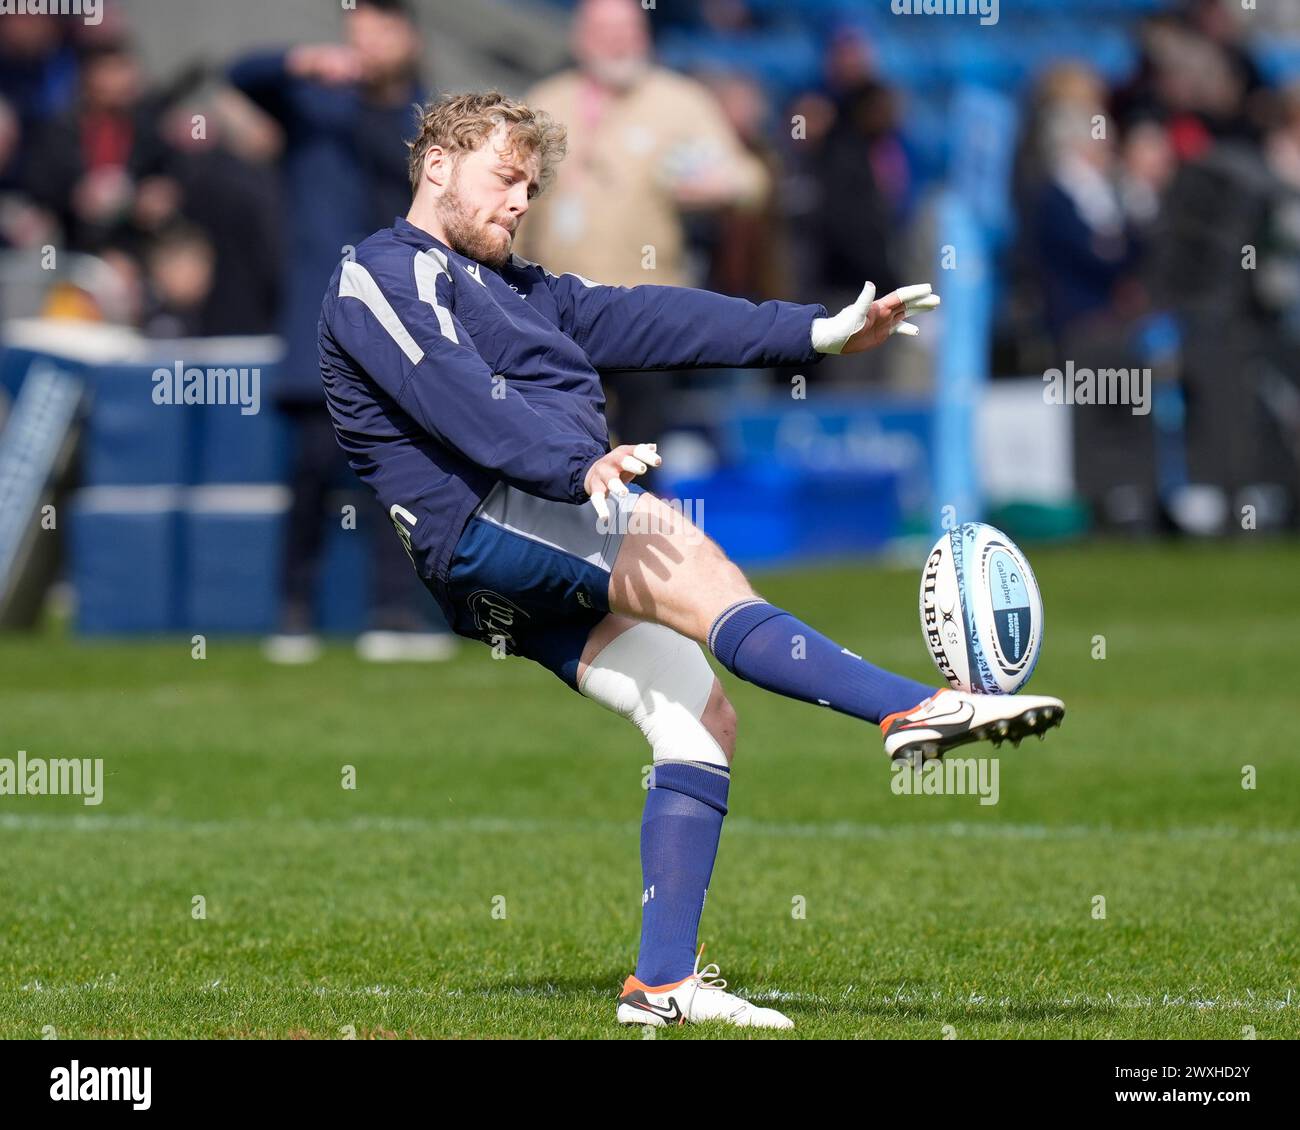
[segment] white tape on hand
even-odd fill
[[[657,444],[636,444],[633,450],[633,457],[645,463],[649,466],[658,467],[662,462],[662,457],[657,454]]]
[[[875,284],[868,280],[856,301],[831,318],[814,318],[811,324],[811,343],[817,352],[839,354],[849,339],[865,326],[870,307],[875,297]]]
[[[931,294],[932,290],[931,284],[914,284],[898,288],[894,293],[902,304],[906,306]]]
[[[902,303],[905,318],[935,309],[940,305],[940,296],[933,294],[931,284],[915,284],[899,288],[895,294]],[[890,328],[890,335],[918,336],[920,332],[919,327],[909,321],[901,321]]]

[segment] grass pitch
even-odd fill
[[[193,660],[189,640],[88,645],[56,633],[0,639],[0,757],[103,758],[104,803],[88,808],[77,798],[0,796],[0,1037],[85,1037],[642,1037],[614,1024],[615,991],[634,964],[640,912],[639,821],[648,751],[638,733],[524,659],[497,661],[471,641],[449,665],[389,668],[363,665],[341,644],[309,669],[270,668],[252,643],[209,639],[207,659]],[[730,809],[702,925],[706,961],[717,960],[732,988],[791,1014],[795,1032],[745,1033],[713,1025],[658,1031],[659,1038],[956,1038],[1300,1036],[1300,776],[1293,682],[1300,627],[1300,545],[1029,549],[1046,601],[1046,647],[1031,689],[1063,696],[1069,715],[1048,741],[1001,749],[999,804],[981,807],[974,796],[895,796],[875,728],[831,712],[771,696],[720,671],[741,717]],[[917,571],[858,566],[753,576],[759,591],[870,659],[932,682],[916,614]],[[356,789],[342,788],[345,766],[355,767]]]

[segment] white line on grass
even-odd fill
[[[819,1005],[864,1004],[901,1006],[938,1005],[955,1008],[974,1006],[1007,1007],[1051,1006],[1060,1008],[1167,1009],[1273,1011],[1300,1008],[1293,990],[1288,990],[1285,999],[1257,997],[1248,989],[1246,999],[1199,995],[1195,989],[1165,993],[1159,996],[1134,993],[1078,994],[1050,999],[918,990],[901,986],[891,992],[871,992],[850,985],[836,995],[792,991],[737,988],[737,992],[755,1002]],[[313,996],[324,997],[416,998],[426,1000],[476,998],[494,1000],[504,996],[531,998],[586,998],[588,990],[549,985],[435,989],[416,985],[392,986],[377,984],[361,987],[301,986]],[[91,982],[57,987],[34,980],[19,987],[20,992],[65,994],[100,991],[141,991],[137,986],[122,984],[115,974]],[[198,992],[232,993],[239,990],[218,980],[194,988]]]
[[[553,834],[558,831],[639,835],[637,821],[464,817],[359,816],[335,819],[297,818],[287,820],[273,814],[215,820],[193,820],[137,814],[64,814],[0,813],[0,831],[44,831],[93,833],[130,831],[214,834],[262,831],[271,823],[277,830],[328,833],[351,832],[440,832],[460,834]],[[898,837],[1006,841],[1073,841],[1097,839],[1172,842],[1231,841],[1279,845],[1300,844],[1300,828],[1246,828],[1230,825],[1142,828],[1119,828],[1107,825],[980,824],[953,822],[887,824],[844,821],[826,822],[768,822],[732,815],[726,823],[728,833],[766,838],[799,838],[895,841]]]

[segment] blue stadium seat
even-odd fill
[[[193,481],[195,469],[194,451],[198,432],[198,415],[193,407],[155,404],[152,399],[154,365],[112,365],[89,368],[91,404],[83,444],[82,480],[92,486],[183,484]]]
[[[178,629],[183,588],[181,568],[180,492],[170,488],[83,489],[70,502],[71,520],[68,524],[71,575],[77,594],[76,625],[78,631],[86,635],[164,633]]]
[[[231,633],[264,633],[275,629],[277,623],[284,515],[288,500],[284,488],[242,488],[216,487],[192,491],[183,518],[182,574],[185,578],[182,623],[186,631],[216,634]]]
[[[284,481],[286,474],[286,437],[282,417],[272,404],[264,404],[256,415],[242,415],[238,410],[220,405],[193,409],[200,417],[197,481],[202,483],[258,484]]]

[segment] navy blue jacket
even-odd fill
[[[322,290],[342,258],[370,232],[410,204],[406,140],[416,132],[415,102],[423,98],[422,88],[413,84],[409,101],[388,108],[368,104],[359,85],[333,86],[294,77],[287,72],[285,50],[255,54],[237,62],[228,70],[228,81],[277,120],[284,130],[283,193],[285,208],[283,259],[285,264],[279,325],[287,349],[272,390],[278,400],[320,402],[321,394],[315,339]]]
[[[451,621],[445,586],[455,545],[473,509],[499,479],[536,496],[576,505],[588,501],[583,482],[590,465],[610,449],[599,370],[815,365],[824,356],[811,348],[811,320],[828,315],[825,307],[770,300],[759,305],[703,290],[663,286],[600,286],[573,274],[556,275],[516,255],[498,272],[460,254],[401,218],[357,246],[355,258],[337,265],[319,315],[319,360],[329,411],[348,460],[410,541],[413,560]]]

